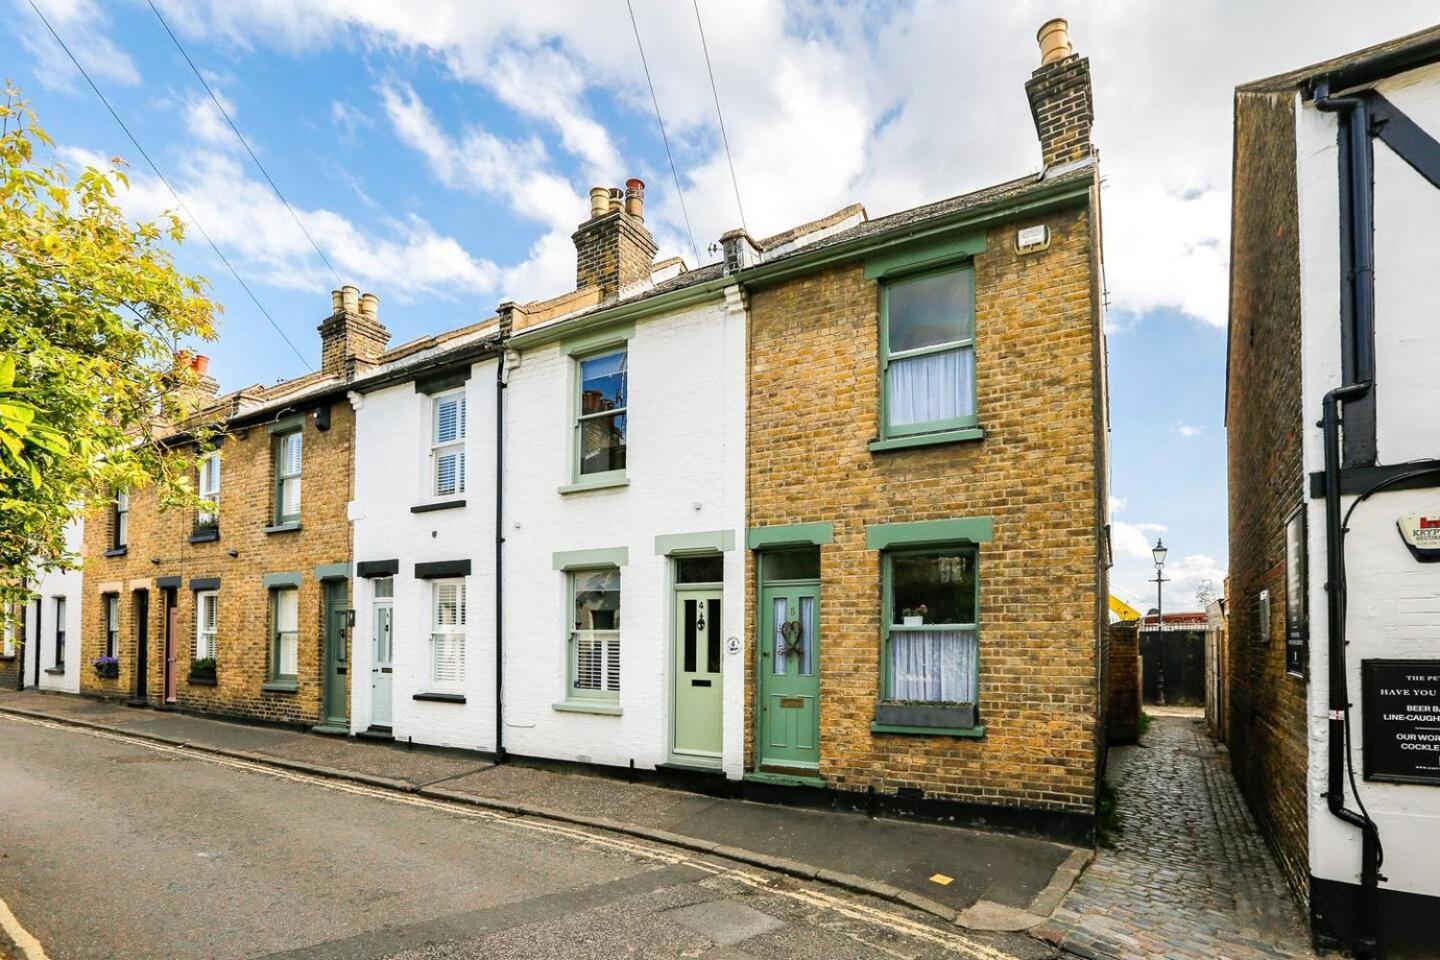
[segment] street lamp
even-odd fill
[[[1153,581],[1157,586],[1156,631],[1159,635],[1152,647],[1156,652],[1157,705],[1166,705],[1163,656],[1160,646],[1163,640],[1163,583],[1170,581],[1163,577],[1163,567],[1168,551],[1159,537],[1152,552],[1156,570],[1156,576]]]

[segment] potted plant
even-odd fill
[[[902,623],[906,626],[920,626],[924,624],[924,619],[928,611],[927,605],[922,603],[917,606],[912,608],[908,607],[902,609]]]
[[[120,665],[117,657],[103,656],[92,660],[92,666],[97,677],[104,679],[113,679],[118,678]]]
[[[216,683],[216,660],[212,657],[194,659],[191,664],[189,679],[190,683],[208,684],[212,685]]]

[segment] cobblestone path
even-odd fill
[[[1117,791],[1122,828],[1113,848],[1102,849],[1050,920],[1034,933],[1075,955],[1094,958],[1164,958],[1168,960],[1265,960],[1313,957],[1299,913],[1241,797],[1228,768],[1228,757],[1205,732],[1203,719],[1175,715],[1153,717],[1142,746],[1112,749],[1107,778]]]

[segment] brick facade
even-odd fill
[[[1140,657],[1137,625],[1135,621],[1110,624],[1103,637],[1104,689],[1104,711],[1106,736],[1108,744],[1127,744],[1137,742],[1139,734],[1140,699]]]
[[[1040,141],[1044,165],[1048,167],[1082,159],[1090,155],[1092,149],[1090,137],[1094,119],[1088,58],[1072,54],[1062,59],[1043,65],[1034,72],[1026,87],[1036,131]]]
[[[1098,643],[1107,592],[1102,547],[1104,483],[1103,384],[1093,207],[1080,205],[1030,217],[1023,225],[1044,222],[1053,235],[1049,250],[1022,256],[1014,251],[1015,222],[989,228],[985,250],[975,257],[977,393],[983,440],[872,453],[867,443],[880,434],[879,288],[858,262],[825,268],[752,292],[747,457],[748,527],[831,521],[835,541],[821,548],[820,779],[839,790],[922,791],[926,798],[1092,814],[1100,745]],[[983,738],[871,733],[880,686],[881,554],[866,547],[866,525],[958,517],[994,517],[994,541],[981,545],[979,712]],[[756,621],[756,553],[748,555],[746,634],[754,644]],[[754,765],[755,701],[747,697],[747,768]],[[753,653],[746,688],[755,689]]]
[[[1304,492],[1300,279],[1293,94],[1241,92],[1236,103],[1232,262],[1227,405],[1230,560],[1226,659],[1230,697],[1226,731],[1235,776],[1248,803],[1298,897],[1304,898],[1308,887],[1306,689],[1304,679],[1285,674],[1284,619],[1286,589],[1284,527]],[[1269,590],[1269,623],[1258,623],[1260,591]]]
[[[588,220],[572,235],[577,251],[577,289],[599,287],[607,298],[615,296],[621,288],[649,278],[658,248],[641,218],[620,208]]]
[[[232,429],[219,448],[222,460],[218,540],[191,543],[196,517],[188,510],[159,508],[154,487],[135,491],[131,496],[128,543],[124,555],[105,557],[114,537],[108,512],[93,513],[86,522],[81,692],[106,697],[140,696],[157,707],[165,702],[164,581],[178,576],[175,663],[178,708],[187,710],[309,726],[322,720],[322,585],[315,575],[318,565],[350,562],[350,531],[346,508],[352,491],[353,412],[342,397],[329,404],[329,429],[317,429],[313,408],[304,418],[300,530],[266,533],[274,515],[273,438],[264,422]],[[268,692],[262,689],[270,673],[270,604],[264,574],[300,572],[297,692]],[[196,635],[196,604],[192,580],[219,578],[216,684],[192,683],[189,678]],[[104,651],[105,610],[104,593],[120,593],[120,677],[112,680],[97,677],[89,662]],[[136,690],[139,593],[148,595],[148,676],[145,690]]]

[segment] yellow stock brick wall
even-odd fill
[[[856,261],[752,292],[747,481],[748,527],[831,521],[835,542],[821,548],[820,775],[830,787],[848,790],[919,788],[927,798],[1092,813],[1098,768],[1098,637],[1105,616],[1106,574],[1101,560],[1104,516],[1103,349],[1094,294],[1097,256],[1088,206],[1027,218],[1021,226],[1046,222],[1054,235],[1049,250],[1020,257],[1013,251],[1016,223],[991,228],[986,250],[975,258],[977,397],[983,440],[873,454],[866,445],[880,433],[879,287]],[[881,554],[865,547],[867,524],[992,516],[995,539],[980,546],[979,740],[939,735],[871,734],[881,684]],[[757,636],[755,555],[748,559],[747,638]],[[747,699],[747,767],[755,763],[755,702]],[[746,688],[755,690],[752,645]]]
[[[273,517],[272,437],[264,424],[233,430],[220,447],[222,462],[218,541],[190,543],[196,520],[191,511],[158,508],[154,488],[136,491],[131,498],[128,546],[123,556],[105,557],[113,536],[111,518],[105,511],[86,517],[83,577],[86,612],[82,633],[82,693],[131,697],[137,693],[138,591],[149,591],[147,701],[160,706],[165,698],[165,598],[157,581],[178,576],[175,641],[176,705],[182,709],[293,724],[318,724],[323,707],[323,584],[315,578],[317,565],[349,562],[351,538],[346,506],[352,495],[353,411],[343,397],[330,404],[330,429],[319,431],[312,410],[306,414],[303,429],[301,530],[266,534]],[[269,678],[270,634],[269,592],[262,582],[266,573],[300,572],[297,692],[267,692],[261,686]],[[220,578],[216,684],[190,683],[190,667],[196,636],[195,578]],[[89,662],[105,648],[103,593],[120,593],[120,677],[111,681],[97,677]]]

